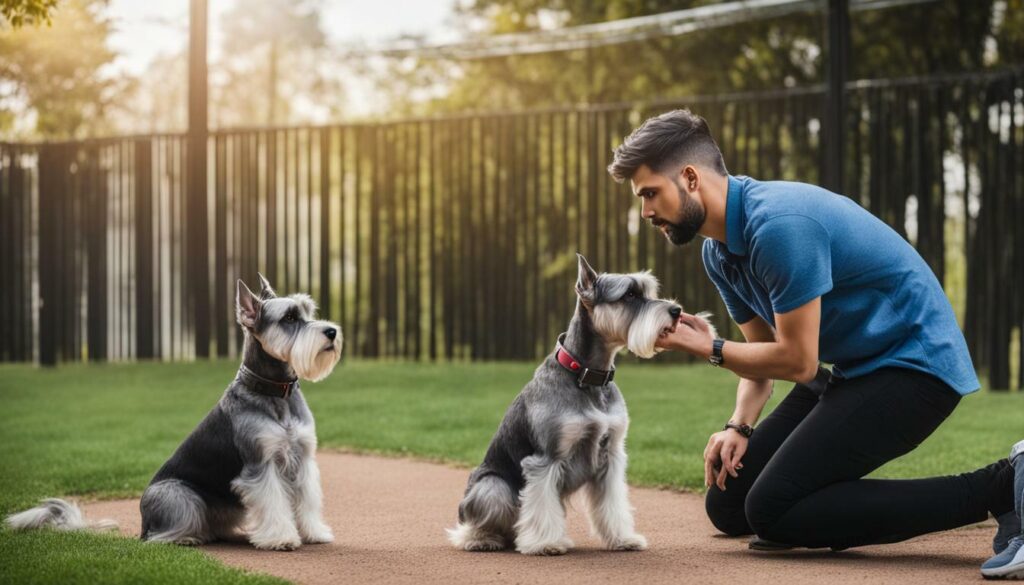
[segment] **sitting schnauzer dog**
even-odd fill
[[[613,381],[615,354],[624,347],[641,358],[654,357],[656,340],[675,328],[682,309],[676,302],[657,298],[658,281],[647,272],[630,274],[597,274],[579,254],[576,312],[553,351],[538,368],[533,377],[511,404],[486,453],[482,464],[472,472],[459,511],[459,524],[448,532],[449,540],[458,548],[470,551],[502,550],[513,543],[518,552],[533,555],[564,555],[574,545],[566,535],[565,500],[580,488],[585,488],[592,528],[609,550],[644,550],[647,540],[636,532],[627,493],[625,439],[629,420],[624,399]]]
[[[261,274],[262,292],[257,298],[240,279],[237,284],[236,315],[245,335],[243,364],[218,403],[155,475],[141,498],[142,540],[197,545],[231,535],[237,527],[246,530],[249,541],[259,549],[292,550],[304,543],[330,543],[334,536],[321,517],[322,494],[318,467],[315,461],[316,438],[314,420],[299,388],[298,377],[315,382],[327,377],[339,360],[343,341],[338,324],[314,320],[315,304],[307,294],[278,297]],[[65,529],[91,528],[76,507],[61,500],[46,500],[42,506],[8,518],[8,524],[15,528],[33,528],[47,525]]]

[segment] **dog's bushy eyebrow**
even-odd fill
[[[610,275],[604,274],[599,278],[600,282],[599,290],[601,298],[605,300],[616,301],[631,290],[639,296],[643,296],[647,298],[656,298],[658,294],[659,284],[656,278],[647,271],[621,275]]]
[[[284,316],[287,311],[287,306],[276,299],[271,299],[263,303],[265,319],[269,321],[278,321]]]
[[[603,274],[599,277],[597,289],[601,299],[614,301],[619,299],[628,292],[634,283],[631,279],[616,275],[611,275]]]
[[[645,271],[629,274],[628,276],[637,283],[645,296],[651,298],[656,298],[660,287],[657,278],[652,275],[649,271]]]
[[[301,310],[306,318],[311,318],[315,315],[317,308],[315,301],[309,295],[301,293],[290,294],[288,298],[293,300]]]

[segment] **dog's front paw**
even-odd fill
[[[607,544],[607,548],[610,550],[619,551],[640,551],[648,549],[648,544],[646,538],[639,534],[634,534],[616,540]]]
[[[526,545],[522,544],[517,544],[517,551],[525,555],[544,556],[556,556],[565,554],[575,545],[569,538],[563,538],[556,541],[547,543],[539,543]]]
[[[302,536],[302,542],[308,544],[324,544],[334,542],[334,536],[332,531],[326,524],[321,524],[305,531]]]
[[[463,550],[471,552],[491,552],[503,550],[505,547],[505,543],[498,539],[480,539],[482,540],[467,541],[463,546]]]
[[[291,551],[297,549],[301,546],[302,541],[297,534],[293,537],[275,538],[253,538],[250,542],[258,549],[262,550]]]

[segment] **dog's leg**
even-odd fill
[[[590,520],[594,531],[602,540],[605,546],[611,550],[644,550],[648,547],[646,539],[635,532],[632,509],[628,499],[628,488],[626,480],[626,469],[627,457],[624,446],[625,432],[619,432],[608,444],[608,463],[605,472],[590,483],[587,490]]]
[[[333,542],[334,536],[331,530],[324,522],[322,518],[322,491],[318,466],[311,452],[303,460],[295,485],[295,513],[298,530],[303,542],[313,544]]]
[[[240,476],[232,482],[232,487],[239,496],[246,510],[249,540],[256,548],[275,550],[292,550],[301,546],[301,539],[294,520],[292,506],[286,484],[276,466],[271,462],[247,465]]]
[[[516,535],[516,550],[524,554],[535,555],[557,555],[564,554],[574,545],[566,535],[565,511],[561,495],[562,473],[562,462],[545,457],[530,456],[523,459],[522,467],[526,483],[520,495],[521,504],[519,518],[515,525]]]
[[[493,475],[485,475],[473,484],[460,504],[459,509],[460,522],[455,528],[447,530],[450,542],[457,548],[468,551],[494,551],[504,549],[507,545],[507,536],[513,533],[513,528],[516,516],[516,499],[512,488],[500,477]]]
[[[142,518],[142,539],[151,542],[165,542],[188,546],[194,546],[209,542],[212,538],[207,522],[207,510],[205,502],[196,492],[178,480],[164,480],[152,484],[145,490],[140,503]]]

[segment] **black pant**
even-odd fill
[[[909,369],[885,368],[864,376],[845,380],[829,379],[827,370],[822,370],[814,384],[796,385],[786,398],[758,425],[749,443],[738,478],[727,478],[725,492],[712,485],[706,496],[706,509],[713,524],[724,533],[735,536],[754,533],[767,540],[805,547],[845,547],[895,542],[928,533],[971,524],[1012,509],[1012,470],[1006,459],[973,472],[954,476],[909,480],[860,479],[887,462],[911,451],[943,422],[960,401],[960,395],[936,377]]]

